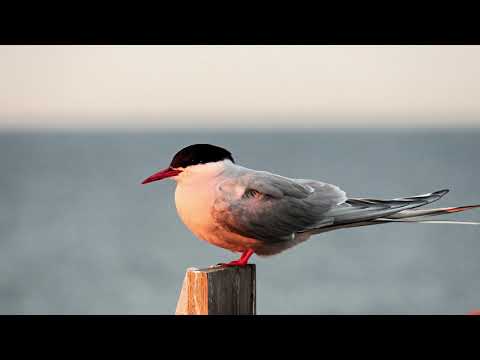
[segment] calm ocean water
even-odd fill
[[[238,163],[253,168],[267,170],[291,177],[313,178],[337,184],[351,196],[389,198],[419,194],[450,187],[451,193],[434,205],[444,206],[480,203],[480,132],[468,130],[442,131],[337,131],[329,130],[300,133],[239,132],[57,133],[0,134],[0,314],[173,314],[186,267],[200,267],[233,259],[235,255],[195,239],[177,217],[173,199],[174,183],[170,182],[141,186],[140,181],[158,169],[167,166],[175,151],[192,143],[208,142],[226,147],[232,151]],[[317,236],[285,253],[269,258],[252,257],[257,266],[258,314],[462,314],[480,306],[480,226],[412,224],[389,224],[379,226],[337,231]],[[449,217],[464,220],[480,220],[479,210]]]

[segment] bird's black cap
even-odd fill
[[[234,160],[230,152],[223,148],[216,146],[208,144],[195,144],[184,148],[176,153],[171,162],[169,167],[176,168],[182,167],[185,168],[194,165],[220,161],[227,160],[234,162]]]

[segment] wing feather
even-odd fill
[[[331,208],[346,200],[346,194],[336,186],[314,180],[292,179],[260,171],[250,171],[224,181],[218,186],[218,192],[213,209],[213,217],[220,226],[244,236],[267,242],[279,242],[291,240],[295,233],[311,228],[317,228],[325,224],[331,224],[333,219],[325,215]]]

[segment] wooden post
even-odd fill
[[[217,266],[204,269],[188,268],[186,273],[175,313],[177,315],[256,315],[256,268],[254,264],[249,264],[243,267],[223,267]]]

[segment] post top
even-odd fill
[[[243,267],[237,266],[228,267],[220,265],[212,265],[208,267],[204,268],[200,268],[192,267],[187,268],[187,272],[194,272],[209,273],[221,271],[240,271],[243,269],[255,269],[257,265],[253,264],[248,264],[244,266]]]
[[[204,268],[188,267],[177,304],[175,313],[179,315],[252,315],[256,314],[256,268],[255,264],[248,264],[244,266],[232,266],[230,267],[217,265]]]

